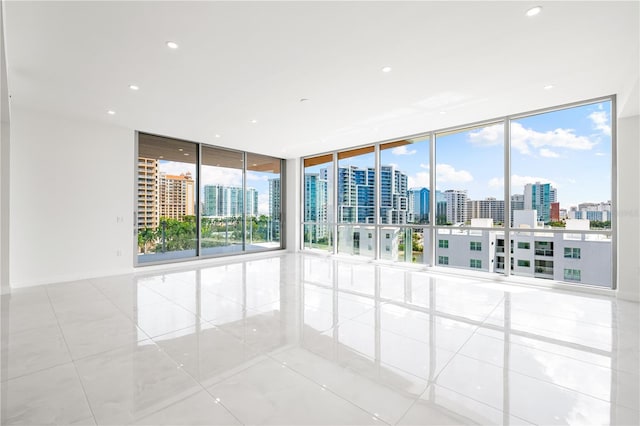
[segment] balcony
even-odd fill
[[[544,278],[552,278],[553,276],[553,267],[548,267],[536,266],[535,269],[535,276],[540,276]]]
[[[554,253],[554,250],[542,249],[536,249],[535,251],[535,255],[540,256],[542,256],[553,257]]]

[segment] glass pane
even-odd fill
[[[367,223],[371,224],[375,222],[375,170],[374,147],[367,147],[338,153],[338,178],[337,189],[338,223]]]
[[[237,252],[242,251],[243,173],[243,154],[239,152],[226,150],[218,148],[203,146],[202,149],[200,194],[202,202],[201,237],[201,245],[202,255],[212,255]]]
[[[332,251],[332,227],[328,224],[333,222],[333,165],[333,154],[329,154],[311,158],[304,159],[304,190],[303,221],[310,224],[304,226],[304,248]]]
[[[246,180],[247,184],[246,195],[246,242],[245,246],[247,251],[261,250],[281,247],[280,241],[281,219],[281,160],[273,157],[255,154],[247,153],[247,173]]]
[[[380,230],[380,259],[418,264],[425,264],[424,248],[425,246],[425,230],[420,228],[400,227],[382,227]]]
[[[437,211],[436,224],[441,225],[487,227],[504,226],[504,126],[503,121],[479,127],[436,135],[436,191]]]
[[[195,185],[197,150],[197,144],[140,133],[138,140],[138,216],[137,220],[138,232],[138,263],[155,262],[196,256],[197,239],[196,232],[196,215]]]
[[[340,225],[338,228],[338,252],[342,254],[348,254],[373,258],[375,254],[375,227],[371,226],[351,225]]]
[[[380,223],[385,224],[429,223],[430,178],[429,169],[429,137],[413,140],[404,140],[380,145]]]
[[[304,248],[309,249],[317,249],[332,252],[333,248],[331,225],[321,224],[304,224]]]
[[[556,229],[572,229],[579,231],[598,229],[609,230],[611,226],[611,152],[611,101],[604,101],[525,117],[511,122],[511,191],[513,218],[512,223],[515,228],[526,228],[549,231],[544,237],[537,237],[530,243],[536,257],[530,260],[532,271],[514,264],[514,275],[523,275],[569,282],[611,286],[611,240],[607,233],[592,237],[583,233],[556,235],[550,231]],[[571,245],[566,242],[567,235],[578,235],[579,244]],[[546,233],[534,232],[535,237]]]

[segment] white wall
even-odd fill
[[[4,3],[0,3],[0,113],[0,293],[8,292],[10,288],[9,265],[9,200],[10,164],[9,150],[10,144],[10,127],[9,98],[7,78],[3,13]]]
[[[10,277],[12,287],[17,287],[129,272],[133,271],[133,230],[134,132],[130,129],[60,117],[20,108],[13,104],[12,109],[11,138],[10,225]]]
[[[617,246],[618,260],[618,297],[627,300],[640,301],[640,169],[640,115],[624,118],[618,121],[617,167],[618,191],[617,198],[618,210],[618,242]]]

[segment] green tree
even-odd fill
[[[138,245],[144,254],[147,254],[149,247],[153,245],[156,241],[158,237],[156,230],[149,228],[144,228],[138,232]]]

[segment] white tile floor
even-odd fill
[[[161,272],[96,279],[31,288],[2,296],[1,424],[291,424],[439,424],[640,424],[640,316],[638,304],[582,294],[513,286],[381,265],[307,255],[279,254],[270,257]]]

